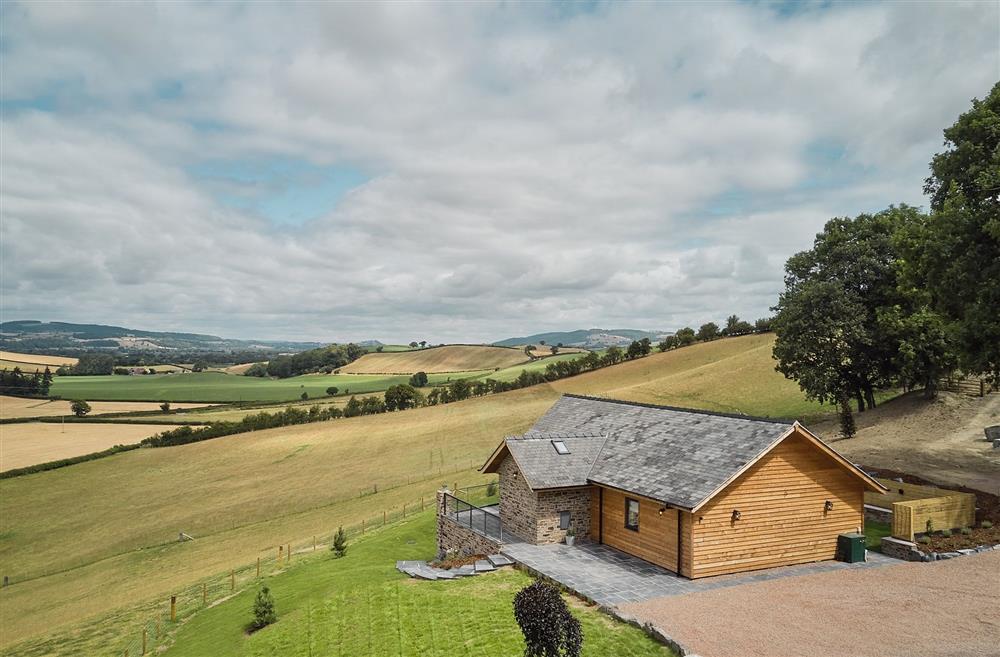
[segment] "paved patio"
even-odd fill
[[[868,562],[852,564],[835,561],[828,561],[692,580],[679,576],[664,569],[605,545],[584,542],[571,547],[563,544],[535,545],[522,542],[503,545],[501,551],[530,570],[556,581],[584,598],[605,606],[615,606],[659,598],[794,576],[840,570],[868,568],[901,562],[876,552],[868,551]]]

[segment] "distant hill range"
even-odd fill
[[[648,338],[655,343],[674,332],[664,331],[650,331],[634,329],[608,329],[594,328],[565,331],[541,333],[522,337],[507,338],[492,344],[499,346],[516,346],[530,344],[538,344],[543,341],[548,345],[558,345],[596,349],[612,346],[626,346],[633,341]]]
[[[227,339],[218,336],[192,333],[150,331],[114,326],[95,324],[80,324],[61,322],[43,322],[35,320],[20,320],[0,323],[0,347],[14,351],[51,350],[76,351],[101,350],[115,350],[127,352],[148,352],[152,351],[223,352],[239,351],[296,352],[324,346],[326,343],[281,341]]]

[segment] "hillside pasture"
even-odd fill
[[[70,629],[84,618],[106,616],[116,609],[167,596],[180,588],[247,563],[281,543],[350,524],[390,506],[432,495],[444,481],[466,485],[484,482],[476,470],[504,435],[522,433],[565,391],[630,400],[776,416],[804,416],[830,409],[806,402],[796,385],[775,372],[769,349],[774,337],[762,334],[699,344],[551,383],[446,405],[240,434],[178,447],[137,450],[66,468],[0,482],[0,515],[4,540],[0,542],[0,571],[11,575],[13,583],[0,594],[0,613],[8,626],[0,636],[0,650],[18,641]],[[159,377],[103,377],[145,381],[214,376],[226,383],[251,377],[185,374]],[[198,537],[192,542],[176,543],[178,530]],[[297,377],[322,381],[326,376]],[[358,497],[363,488],[373,493]]]
[[[149,436],[176,427],[171,425],[72,423],[68,424],[48,423],[19,423],[0,425],[0,471],[4,471],[105,450],[116,445],[134,444]]]
[[[50,390],[51,394],[67,399],[130,400],[185,402],[238,402],[243,401],[278,402],[299,400],[303,392],[313,399],[327,396],[326,389],[332,386],[339,387],[339,393],[361,394],[382,391],[391,386],[409,381],[409,375],[357,375],[353,374],[325,375],[313,374],[283,379],[262,378],[230,375],[219,372],[190,373],[136,376],[98,376],[56,377]],[[485,374],[485,371],[430,375],[430,384],[443,383],[456,378],[470,378]]]
[[[244,375],[256,362],[251,362],[249,363],[244,363],[222,368],[221,369],[222,372],[233,375]],[[268,361],[261,361],[261,364],[267,365]]]
[[[0,419],[6,419],[67,416],[72,415],[70,400],[50,400],[26,398],[7,396],[0,396]],[[126,413],[159,410],[159,403],[153,402],[123,402],[89,401],[92,409],[89,416],[111,413]],[[171,403],[172,408],[176,410],[202,408],[206,408],[206,404],[194,403]]]
[[[280,655],[291,657],[314,655],[356,655],[450,657],[457,655],[487,655],[499,657],[519,657],[524,654],[524,641],[513,615],[513,595],[533,581],[530,576],[510,568],[480,576],[433,582],[413,581],[393,569],[396,559],[431,559],[435,553],[433,513],[428,511],[408,521],[354,541],[344,559],[333,559],[326,553],[302,557],[290,568],[267,578],[280,617],[278,623],[248,637],[241,631],[256,590],[252,588],[199,613],[183,625],[165,654],[169,657],[240,657],[246,655]],[[579,604],[567,595],[570,607],[583,626],[583,657],[614,655],[621,657],[664,656],[672,654],[636,628],[614,622],[594,608]]]
[[[485,482],[476,471],[503,434],[522,432],[557,399],[547,385],[533,388],[446,405],[241,434],[178,447],[136,450],[52,471],[0,481],[0,529],[5,537],[0,543],[0,571],[11,576],[12,583],[0,596],[0,613],[6,626],[0,636],[0,651],[17,642],[65,628],[86,618],[162,596],[203,578],[248,563],[273,546],[361,521],[385,509],[425,499],[430,502],[443,481],[467,485]],[[194,542],[177,543],[178,530],[196,537]]]
[[[775,336],[769,333],[722,339],[665,352],[555,382],[552,387],[561,392],[610,397],[638,402],[707,409],[714,411],[805,420],[829,413],[833,408],[806,399],[797,384],[775,371],[775,363],[771,354]]]
[[[430,374],[435,373],[454,373],[478,370],[489,370],[502,369],[528,360],[527,356],[517,349],[479,345],[474,346],[460,345],[448,345],[444,346],[403,352],[392,352],[370,353],[339,369],[342,373],[365,374],[410,374],[420,371]]]
[[[578,352],[563,353],[553,356],[551,355],[528,362],[522,363],[494,372],[487,373],[479,378],[485,379],[492,379],[505,382],[512,381],[518,378],[522,371],[535,372],[544,372],[549,364],[561,361],[569,361],[577,359],[585,355],[586,351],[582,350]]]

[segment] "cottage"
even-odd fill
[[[503,530],[492,538],[500,545],[506,540],[546,543],[561,542],[571,532],[577,539],[603,543],[690,578],[696,578],[835,558],[838,534],[861,530],[865,490],[884,491],[884,487],[796,422],[565,395],[524,435],[505,438],[481,470],[499,475],[499,505],[480,514]],[[454,547],[446,507],[439,519],[439,547]]]

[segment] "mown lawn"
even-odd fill
[[[396,559],[426,559],[434,554],[434,516],[428,511],[415,519],[354,543],[343,560],[325,554],[306,560],[284,572],[265,579],[276,599],[279,623],[248,636],[244,633],[256,591],[254,587],[228,601],[198,613],[177,631],[174,644],[164,653],[169,657],[310,656],[314,655],[362,657],[483,655],[520,657],[525,647],[512,613],[512,600],[517,591],[532,581],[528,576],[510,569],[472,578],[450,581],[427,582],[412,580],[394,570]],[[584,628],[584,656],[622,656],[671,655],[639,630],[613,621],[596,610],[570,601]]]
[[[891,535],[892,528],[890,524],[868,521],[866,520],[864,524],[864,531],[866,538],[866,545],[869,550],[881,552],[881,539]]]
[[[184,402],[298,401],[304,392],[311,398],[325,397],[327,387],[337,386],[342,394],[347,390],[354,394],[382,391],[391,386],[408,382],[409,375],[306,375],[284,379],[274,379],[225,374],[220,372],[189,373],[135,376],[61,376],[55,378],[50,393],[66,399],[107,400],[129,401],[136,400]],[[482,371],[429,375],[429,384],[436,385],[460,378],[472,378],[486,373]]]

